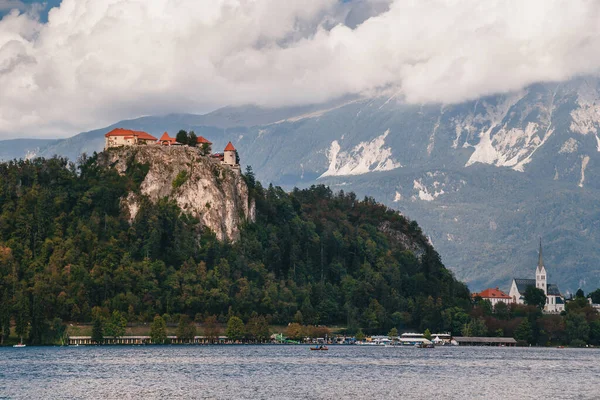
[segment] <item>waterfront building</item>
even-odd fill
[[[510,289],[509,294],[513,303],[524,304],[524,296],[528,287],[532,286],[537,288],[543,290],[546,296],[546,304],[543,311],[547,313],[559,313],[565,310],[565,300],[556,284],[551,284],[547,283],[547,272],[543,261],[542,246],[541,239],[540,242],[538,264],[535,271],[535,279],[531,279],[513,278]]]

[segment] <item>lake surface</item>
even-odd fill
[[[17,399],[250,399],[569,399],[600,399],[600,350],[588,349],[445,347],[426,349],[353,346],[331,346],[328,352],[310,352],[308,346],[274,346],[190,346],[90,347],[54,347],[0,348],[0,398]]]

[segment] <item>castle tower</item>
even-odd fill
[[[230,141],[228,143],[224,150],[224,155],[223,164],[231,166],[235,166],[237,165],[236,158],[236,150]]]
[[[547,295],[547,276],[545,268],[543,261],[542,248],[542,243],[540,238],[539,256],[538,263],[536,270],[536,288],[543,290],[545,295]]]

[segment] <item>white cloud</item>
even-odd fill
[[[366,0],[347,3],[331,0],[64,0],[59,8],[51,10],[47,24],[40,24],[33,15],[13,13],[0,20],[0,138],[19,133],[38,136],[71,134],[124,118],[156,113],[205,111],[222,105],[253,103],[265,106],[274,106],[320,102],[350,93],[363,93],[390,87],[399,88],[409,102],[458,102],[489,94],[516,90],[537,81],[564,80],[576,75],[597,73],[600,66],[600,2],[583,0]]]
[[[26,6],[22,1],[18,0],[0,0],[0,11],[6,11],[14,9],[22,10],[26,10]]]

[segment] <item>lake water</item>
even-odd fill
[[[311,352],[307,346],[275,346],[171,346],[109,347],[54,347],[0,348],[0,398],[31,399],[248,399],[570,399],[600,399],[600,351],[592,349],[441,347],[430,349],[345,346],[331,346],[328,352]]]

